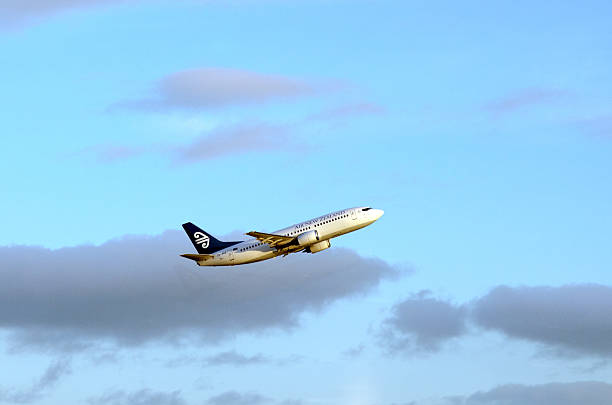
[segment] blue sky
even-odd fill
[[[609,2],[534,2],[266,1],[51,0],[26,2],[11,0],[0,3],[1,147],[2,230],[0,234],[0,357],[6,377],[0,381],[0,402],[123,404],[535,404],[533,397],[560,404],[612,402],[612,326],[608,315],[612,309],[611,248],[612,56]],[[179,225],[190,220],[222,238],[252,230],[269,231],[356,204],[385,209],[385,216],[373,226],[332,241],[333,250],[223,271],[197,269],[177,255],[192,250]]]

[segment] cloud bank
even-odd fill
[[[467,333],[469,325],[482,329],[498,332],[510,338],[534,342],[558,355],[579,355],[612,357],[612,287],[594,284],[579,284],[556,287],[539,286],[535,287],[516,287],[500,286],[493,289],[486,295],[465,305],[455,305],[446,301],[434,299],[423,293],[410,297],[395,306],[381,328],[381,345],[391,351],[413,352],[418,351],[437,351],[447,341]]]
[[[563,350],[597,355],[612,356],[612,287],[593,284],[583,284],[558,287],[524,287],[512,288],[504,286],[495,288],[487,295],[476,301],[473,313],[473,320],[481,327],[503,333],[507,336],[532,341]]]
[[[300,315],[306,311],[319,311],[336,300],[367,292],[384,279],[396,276],[398,271],[382,260],[362,257],[349,250],[336,248],[316,255],[294,255],[236,268],[199,268],[177,254],[193,251],[183,233],[178,231],[168,231],[157,237],[132,236],[110,241],[100,246],[79,246],[54,250],[28,246],[0,247],[0,328],[12,332],[14,345],[52,350],[84,350],[93,342],[105,339],[123,345],[135,345],[154,340],[172,342],[196,339],[201,342],[214,342],[238,334],[273,329],[290,329],[297,326]]]
[[[560,405],[599,405],[612,403],[612,385],[602,382],[587,381],[583,382],[555,383],[536,385],[529,385],[511,384],[499,386],[489,391],[480,391],[466,397],[459,396],[446,398],[438,403],[442,405]]]

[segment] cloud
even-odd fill
[[[489,391],[480,391],[466,397],[457,396],[448,398],[439,404],[456,405],[548,405],[552,404],[559,405],[599,405],[612,403],[612,385],[603,382],[589,381],[584,382],[554,383],[535,385],[529,385],[511,384],[499,386]]]
[[[285,151],[289,152],[310,150],[310,146],[294,140],[290,135],[290,128],[283,126],[271,125],[263,123],[243,123],[235,125],[220,127],[201,135],[187,145],[153,145],[132,146],[118,145],[100,145],[84,149],[79,154],[88,157],[93,156],[97,162],[110,164],[146,155],[158,155],[168,159],[175,164],[187,164],[229,156],[251,153],[262,153],[270,151]]]
[[[203,402],[207,405],[263,405],[261,404],[270,405],[274,404],[281,405],[301,405],[303,402],[299,400],[291,399],[280,401],[252,392],[243,393],[235,391],[228,391],[221,394],[211,397],[207,401]]]
[[[382,280],[399,275],[398,270],[381,260],[362,257],[349,250],[339,248],[313,255],[299,254],[234,268],[200,268],[177,255],[193,250],[184,234],[178,231],[169,231],[157,236],[131,236],[110,241],[99,246],[79,246],[54,250],[28,246],[0,247],[0,328],[12,332],[12,342],[16,347],[49,350],[85,350],[96,342],[107,341],[122,345],[136,345],[151,341],[181,342],[186,341],[215,342],[238,334],[275,329],[289,330],[298,326],[300,315],[307,311],[320,311],[334,301],[368,292]]]
[[[259,152],[285,150],[297,150],[300,146],[290,138],[288,128],[263,124],[254,125],[243,125],[223,127],[202,136],[197,139],[190,145],[178,148],[174,158],[175,162],[182,163],[189,163],[216,158],[229,155],[241,154],[251,152]]]
[[[158,391],[153,391],[149,389],[143,389],[133,392],[127,392],[122,390],[112,391],[95,398],[90,398],[87,402],[92,405],[185,405],[186,403],[182,398],[179,391],[166,392]]]
[[[513,288],[505,286],[498,287],[474,303],[473,318],[476,324],[484,328],[494,330],[513,338],[523,339],[539,343],[564,351],[605,356],[612,356],[612,287],[593,284],[583,284],[558,287],[519,287]]]
[[[230,351],[226,352],[223,352],[213,356],[206,358],[206,364],[212,366],[232,365],[237,366],[251,365],[256,364],[269,363],[270,359],[260,354],[252,356],[248,356],[238,353],[234,351]]]
[[[210,398],[204,403],[210,405],[252,405],[269,404],[275,402],[269,398],[256,393],[241,393],[234,391],[229,391]]]
[[[159,80],[154,87],[154,96],[137,100],[123,101],[111,107],[158,111],[171,110],[198,110],[240,105],[248,105],[279,101],[312,95],[337,89],[340,85],[329,82],[318,82],[278,75],[259,73],[251,71],[227,68],[199,68],[173,73]]]
[[[140,156],[150,151],[151,148],[120,145],[99,145],[82,149],[77,155],[82,155],[88,157],[93,156],[97,162],[107,164],[126,160]]]
[[[187,356],[182,356],[166,361],[164,365],[170,368],[181,367],[187,365],[194,365],[204,367],[227,366],[240,367],[256,365],[268,365],[285,366],[289,364],[296,364],[303,359],[299,356],[295,355],[284,358],[273,358],[260,353],[250,356],[232,351],[226,351],[210,356],[205,357],[189,355]]]
[[[52,388],[63,376],[70,373],[70,363],[68,359],[61,359],[52,363],[38,380],[30,387],[24,390],[10,390],[0,389],[0,402],[17,403],[28,403],[36,401],[40,399],[48,389]]]
[[[391,316],[384,321],[379,336],[381,345],[391,352],[431,352],[439,350],[444,342],[450,339],[458,337],[465,333],[467,312],[463,306],[456,306],[448,302],[431,298],[429,291],[423,291],[395,305],[391,311]]]
[[[352,357],[353,358],[362,355],[366,348],[366,347],[363,343],[358,345],[350,348],[344,351],[343,354],[348,357]]]
[[[485,109],[495,115],[501,115],[514,112],[527,107],[542,104],[551,103],[564,100],[573,95],[571,92],[564,90],[540,88],[530,88],[508,95],[497,100],[491,101],[484,106]]]
[[[599,137],[608,138],[612,138],[612,114],[604,114],[577,121],[575,124],[584,131],[590,135]]]
[[[612,287],[594,284],[581,284],[556,287],[541,286],[533,287],[518,287],[498,286],[484,296],[463,305],[454,305],[449,302],[430,297],[428,292],[421,292],[395,305],[379,331],[379,343],[390,352],[431,352],[439,350],[445,342],[467,333],[467,325],[473,325],[483,330],[496,331],[510,338],[530,341],[539,344],[550,353],[559,356],[593,356],[607,358],[612,357]]]
[[[118,4],[130,1],[135,2],[139,0],[4,0],[0,2],[0,26],[11,27],[19,26],[34,21],[56,14],[60,12],[72,9],[103,5],[107,5]]]
[[[310,115],[306,120],[327,120],[332,121],[341,120],[353,117],[385,114],[386,109],[376,104],[365,102],[359,103],[347,104],[321,111],[315,114]]]

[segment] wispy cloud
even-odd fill
[[[324,110],[306,117],[306,121],[319,120],[335,121],[364,116],[379,115],[386,113],[386,109],[379,105],[367,102],[362,102],[360,103],[356,103],[346,104]]]
[[[301,146],[291,138],[287,127],[264,124],[244,124],[236,126],[222,127],[199,137],[192,144],[182,147],[178,147],[173,157],[175,163],[191,163],[199,161],[212,159],[224,156],[255,152],[278,151],[284,150],[289,151],[296,150]]]
[[[89,398],[87,402],[91,405],[185,405],[186,403],[178,390],[169,392],[157,391],[146,389],[139,390],[130,392],[122,390],[110,391],[98,397]]]
[[[0,2],[0,27],[16,27],[48,17],[67,10],[96,6],[142,1],[143,0],[4,0]]]
[[[574,94],[566,90],[541,88],[531,88],[522,90],[491,101],[485,104],[484,109],[489,112],[497,116],[510,113],[532,106],[543,104],[547,104],[566,100]]]
[[[206,364],[211,366],[230,365],[240,366],[257,364],[261,364],[270,362],[270,359],[260,354],[257,354],[252,356],[248,356],[238,353],[234,351],[229,351],[227,352],[223,352],[213,356],[208,357],[206,360]]]
[[[588,118],[577,121],[576,125],[586,133],[590,135],[599,137],[608,138],[612,138],[612,114],[604,114]]]
[[[113,163],[133,158],[141,155],[147,152],[147,148],[121,145],[100,145],[93,147],[84,149],[81,153],[95,156],[96,160],[101,163]]]
[[[185,356],[176,358],[169,360],[164,363],[165,367],[173,368],[188,365],[210,366],[214,367],[219,366],[229,366],[238,367],[268,364],[282,366],[291,363],[295,363],[301,360],[298,356],[285,359],[275,359],[260,353],[253,355],[247,355],[239,353],[235,351],[226,351],[210,356],[205,357],[191,356]]]
[[[234,391],[227,391],[227,392],[211,397],[204,404],[211,405],[251,405],[270,404],[272,401],[272,399],[253,392],[245,393]]]
[[[70,364],[69,359],[65,358],[56,361],[52,363],[38,380],[31,387],[22,390],[6,389],[0,388],[0,402],[17,403],[29,403],[39,400],[45,393],[49,389],[56,385],[57,382],[64,376],[70,373]]]
[[[137,146],[117,145],[100,145],[82,150],[78,155],[93,156],[98,163],[110,164],[142,156],[155,155],[168,159],[173,164],[188,164],[230,156],[241,155],[250,153],[285,152],[289,153],[310,150],[310,146],[295,139],[292,135],[290,127],[260,123],[243,123],[238,125],[223,126],[204,133],[194,139],[191,143],[182,145],[176,144],[154,144]]]
[[[171,110],[200,110],[239,105],[251,105],[296,98],[336,90],[340,86],[337,82],[308,80],[279,75],[260,73],[252,71],[227,68],[199,68],[173,73],[159,80],[155,85],[151,96],[139,99],[123,101],[111,106],[112,109],[121,108],[158,111]]]
[[[534,385],[512,384],[501,385],[488,391],[479,391],[468,396],[454,396],[443,398],[433,403],[437,405],[545,405],[553,404],[558,405],[599,405],[612,403],[612,385],[603,382],[593,381],[580,381],[576,382],[553,383]],[[420,405],[422,402],[412,402],[416,405]]]

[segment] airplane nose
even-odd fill
[[[380,209],[375,209],[373,210],[376,216],[376,220],[380,218],[384,213],[384,211]]]

